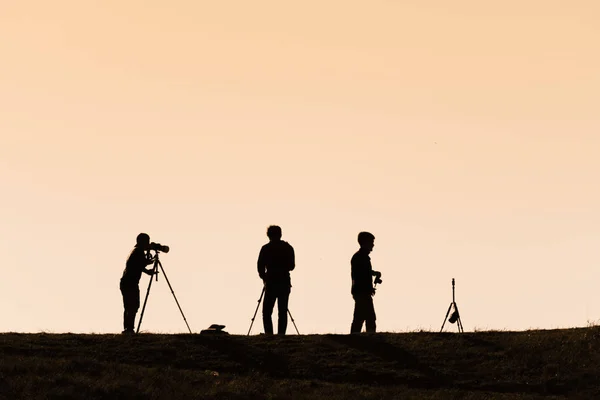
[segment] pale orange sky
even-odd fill
[[[262,286],[254,265],[268,224],[279,224],[298,255],[289,307],[302,333],[348,333],[352,316],[349,267],[359,230],[369,230],[377,236],[372,265],[383,273],[384,282],[374,299],[380,331],[438,330],[451,299],[451,278],[457,279],[457,298],[466,330],[574,327],[600,320],[599,268],[600,214],[600,115],[600,3],[593,1],[504,1],[494,6],[480,1],[306,1],[292,5],[276,1],[104,1],[25,1],[0,3],[0,177],[3,188],[0,212],[0,246],[3,274],[0,284],[0,331],[120,332],[122,307],[118,282],[137,233],[148,232],[153,240],[172,246],[161,259],[192,329],[196,332],[213,323],[223,323],[231,333],[246,333]],[[183,332],[187,329],[163,279],[152,290],[142,329],[155,332]],[[263,330],[258,317],[252,332]]]

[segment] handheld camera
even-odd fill
[[[381,276],[381,272],[375,271],[375,277],[374,284],[382,284]]]

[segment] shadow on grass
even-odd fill
[[[420,362],[419,359],[407,351],[399,347],[386,342],[383,338],[377,335],[338,335],[334,336],[329,336],[331,340],[350,348],[373,355],[380,359],[387,361],[387,366],[396,371],[396,374],[383,374],[377,377],[377,383],[382,384],[403,384],[417,388],[434,388],[447,386],[451,384],[451,380],[431,367]],[[365,381],[372,381],[373,377],[365,376]]]
[[[458,389],[472,391],[478,391],[515,394],[566,395],[573,389],[570,385],[564,383],[558,384],[551,382],[530,383],[506,382],[501,381],[481,383],[473,371],[453,371],[449,373],[443,373],[420,361],[418,357],[396,345],[387,342],[385,336],[374,334],[368,335],[340,335],[330,336],[330,340],[361,352],[369,354],[387,362],[387,366],[395,371],[395,374],[387,374],[383,373],[374,375],[372,371],[366,374],[355,377],[356,381],[363,383],[371,383],[395,385],[399,384],[418,389]],[[490,342],[480,339],[465,336],[464,339],[473,344],[494,351],[500,351],[502,347]]]
[[[288,377],[290,374],[286,357],[277,353],[269,348],[255,348],[244,342],[227,337],[212,341],[212,348],[225,355],[231,360],[237,363],[247,372],[261,372],[273,377]]]

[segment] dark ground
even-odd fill
[[[0,334],[0,399],[321,399],[532,399],[547,398],[600,399],[600,327],[578,329],[516,332],[370,334],[352,335],[316,335],[277,337],[251,336],[160,335],[146,334],[135,336],[113,335],[41,334]]]

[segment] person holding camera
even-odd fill
[[[144,233],[140,233],[136,239],[136,244],[129,256],[126,262],[126,267],[120,281],[120,289],[123,297],[124,313],[123,322],[124,320],[124,327],[123,334],[131,334],[135,333],[134,329],[135,317],[140,305],[140,298],[139,283],[142,272],[150,275],[154,275],[153,269],[146,269],[146,266],[152,264],[154,260],[149,255],[146,251],[150,249],[150,238],[148,234]]]
[[[276,300],[278,304],[278,335],[285,335],[287,327],[287,318],[289,297],[291,290],[291,282],[290,271],[294,270],[295,266],[295,255],[293,247],[285,241],[281,240],[282,234],[281,227],[272,225],[267,228],[267,234],[270,242],[261,247],[257,264],[259,277],[263,280],[264,286],[263,317],[264,333],[271,336],[273,332],[272,314]]]
[[[372,269],[371,261],[369,255],[373,249],[375,236],[368,232],[360,232],[358,236],[358,241],[360,248],[354,255],[351,260],[351,274],[352,282],[351,293],[355,302],[354,312],[351,327],[351,333],[361,333],[363,322],[366,322],[366,331],[372,333],[376,332],[376,318],[373,301],[373,297],[375,293],[375,289],[371,278],[375,275],[375,283],[382,283],[381,277],[381,273]]]

